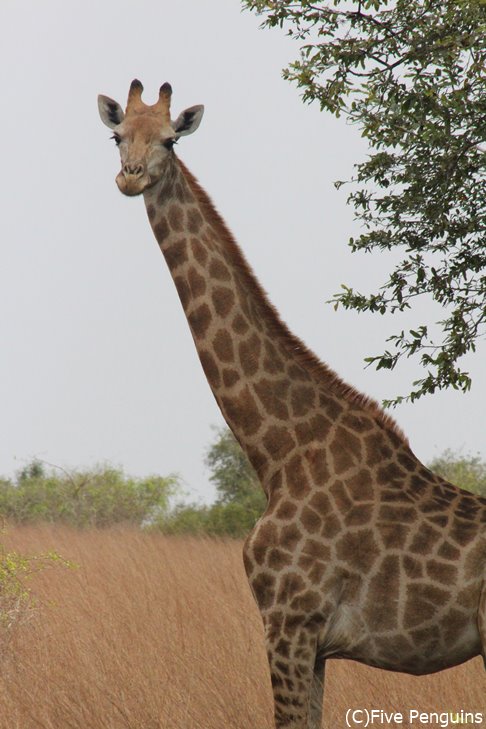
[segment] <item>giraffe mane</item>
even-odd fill
[[[388,430],[396,436],[407,446],[409,445],[407,437],[392,417],[386,413],[376,400],[362,393],[344,380],[326,364],[297,336],[290,330],[269,298],[228,227],[209,196],[194,176],[180,159],[176,158],[185,179],[205,214],[205,218],[218,233],[232,256],[233,262],[240,271],[249,290],[256,295],[262,303],[262,312],[273,331],[281,336],[285,345],[297,358],[300,364],[316,378],[325,380],[327,386],[340,395],[348,402],[366,411]]]

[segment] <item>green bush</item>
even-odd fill
[[[34,462],[20,472],[15,482],[0,480],[0,516],[15,523],[48,522],[61,522],[78,527],[101,527],[124,523],[142,526],[155,520],[168,509],[169,496],[176,490],[177,478],[155,476],[142,479],[131,478],[125,475],[122,470],[104,466],[91,471],[78,471],[71,474],[52,470],[47,472],[39,462]]]
[[[217,441],[210,448],[206,462],[212,469],[211,479],[218,489],[218,499],[214,504],[207,506],[180,504],[156,522],[156,527],[168,534],[203,534],[217,536],[228,536],[240,538],[247,535],[263,512],[265,505],[265,496],[250,466],[245,463],[245,456],[229,431],[221,430]],[[486,497],[486,463],[478,456],[460,456],[448,450],[429,464],[431,469],[453,483],[461,487]]]
[[[73,568],[73,564],[65,560],[55,552],[50,552],[33,556],[22,555],[15,551],[8,551],[0,541],[0,659],[3,656],[17,628],[29,621],[35,611],[36,603],[27,584],[31,576],[35,573],[57,564]]]
[[[119,469],[103,467],[89,471],[77,471],[71,474],[58,470],[47,471],[41,463],[34,461],[21,471],[15,481],[0,478],[0,517],[15,523],[29,523],[38,521],[61,522],[77,527],[103,527],[124,523],[157,529],[167,534],[225,536],[241,538],[249,533],[265,509],[266,498],[254,472],[237,442],[227,429],[218,430],[216,441],[209,447],[206,463],[211,469],[211,480],[217,488],[217,500],[211,505],[179,503],[170,508],[170,499],[180,493],[178,478],[154,476],[142,479],[130,478]],[[486,497],[486,463],[478,456],[460,456],[448,450],[429,464],[431,469],[459,486]],[[22,569],[22,560],[16,563],[18,574]],[[0,564],[0,582],[5,575]]]
[[[156,527],[167,534],[204,534],[214,536],[228,536],[238,538],[246,536],[264,511],[266,503],[266,498],[254,470],[240,446],[229,429],[225,427],[216,430],[216,440],[208,449],[205,462],[211,471],[210,480],[215,486],[217,491],[217,501],[211,505],[179,504],[170,512],[157,521]]]
[[[153,526],[156,529],[161,531],[165,534],[172,535],[201,535],[208,534],[209,511],[211,507],[203,505],[189,504],[179,503],[166,515],[156,521]]]
[[[245,537],[251,530],[262,513],[262,507],[260,494],[248,496],[240,501],[234,501],[226,503],[217,502],[211,505],[179,504],[170,512],[155,523],[156,528],[167,534],[182,534],[220,536],[239,538]]]
[[[481,496],[486,497],[486,463],[479,455],[473,456],[472,455],[460,456],[448,449],[442,455],[434,459],[429,466],[433,471],[457,486],[468,490]]]
[[[226,504],[232,502],[240,503],[249,498],[255,503],[259,503],[262,511],[265,506],[265,496],[252,465],[232,433],[226,426],[215,430],[217,437],[215,441],[208,449],[205,461],[206,465],[211,471],[210,480],[215,486],[218,494],[217,503]]]

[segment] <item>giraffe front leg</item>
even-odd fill
[[[325,665],[325,660],[317,657],[314,667],[311,687],[310,700],[310,709],[308,725],[308,729],[321,729],[324,691]]]
[[[275,724],[277,729],[320,729],[322,706],[324,661],[316,662],[316,636],[309,626],[302,623],[295,624],[290,620],[281,620],[279,615],[276,621],[274,616],[267,616],[264,620],[265,626],[267,654],[269,663],[274,701]]]

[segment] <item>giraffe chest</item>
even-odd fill
[[[480,649],[480,640],[474,607],[479,599],[481,580],[469,580],[466,591],[461,580],[454,584],[430,580],[430,574],[436,566],[436,558],[415,560],[420,569],[410,570],[411,555],[394,547],[383,548],[372,530],[340,531],[328,537],[307,534],[298,520],[279,521],[275,514],[262,518],[245,545],[245,564],[251,587],[266,624],[273,625],[277,616],[282,616],[287,638],[303,624],[311,626],[322,656],[349,658],[386,669],[422,674],[460,663],[477,654]],[[286,509],[284,500],[278,508]]]

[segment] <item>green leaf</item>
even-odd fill
[[[466,392],[471,386],[471,378],[460,370],[461,356],[475,350],[475,342],[486,334],[486,169],[486,155],[481,147],[486,136],[485,67],[486,3],[479,0],[446,0],[442,2],[363,0],[355,5],[334,0],[317,4],[309,2],[247,0],[242,6],[260,12],[265,26],[282,25],[301,47],[300,59],[288,66],[284,77],[298,86],[305,102],[316,102],[323,112],[346,116],[368,142],[368,157],[355,165],[348,200],[362,229],[361,235],[349,239],[350,250],[382,256],[384,252],[396,253],[394,260],[402,258],[377,292],[361,293],[346,287],[329,301],[335,307],[383,314],[407,309],[421,321],[421,297],[426,297],[444,309],[442,321],[413,324],[409,334],[396,342],[397,350],[391,360],[386,350],[375,362],[384,367],[396,366],[402,358],[413,358],[422,374],[410,387],[410,393],[388,400],[393,406],[450,387]],[[339,190],[344,183],[341,179],[334,186]]]

